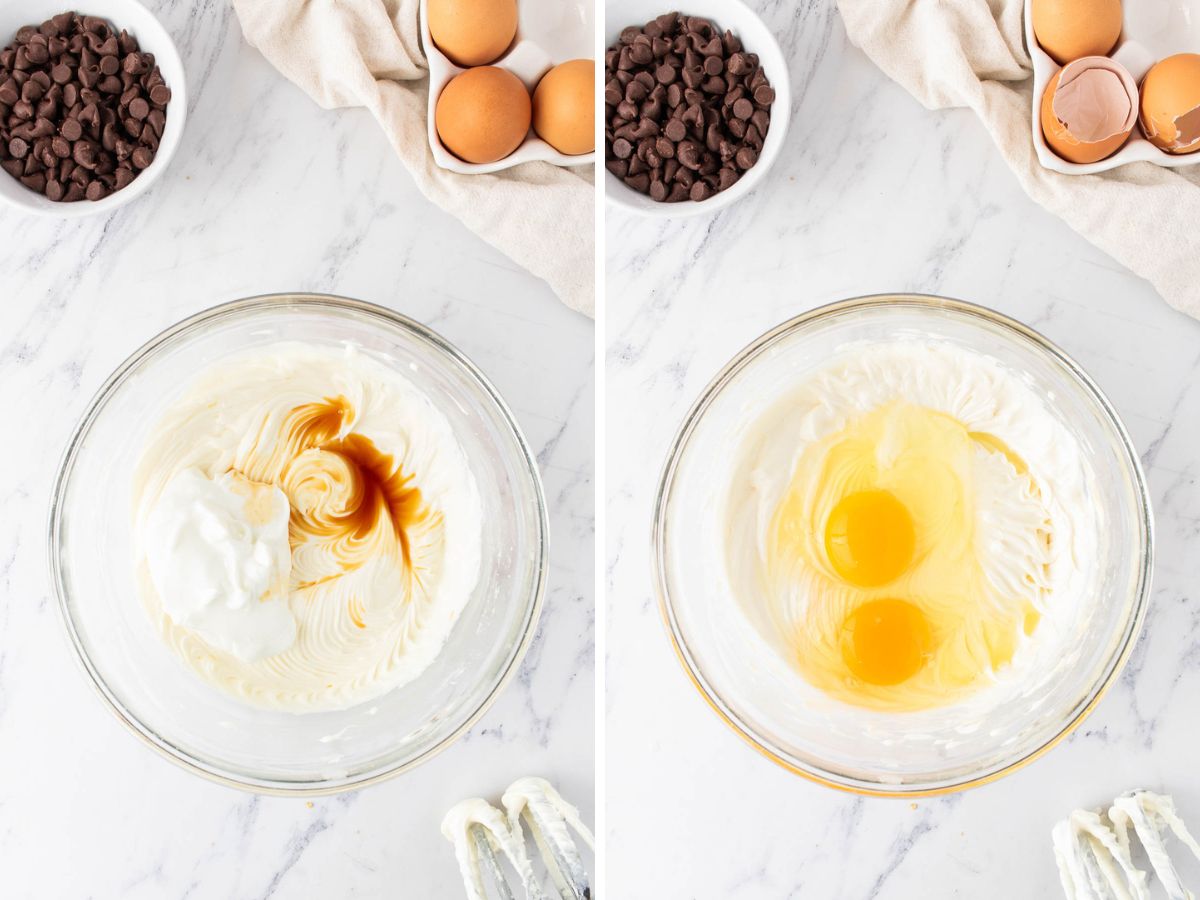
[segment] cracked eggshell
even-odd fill
[[[1140,126],[1147,139],[1164,152],[1179,155],[1200,151],[1200,54],[1184,53],[1171,56],[1156,63],[1147,73],[1141,84]]]
[[[1032,0],[1032,23],[1035,36],[1040,45],[1060,66],[1083,57],[1107,55],[1117,43],[1122,29],[1122,11],[1121,0]]]
[[[1048,83],[1041,102],[1040,119],[1045,141],[1055,153],[1072,163],[1091,163],[1104,159],[1119,150],[1129,137],[1137,118],[1138,89],[1130,73],[1118,63],[1104,56],[1093,56],[1073,61],[1055,74]]]

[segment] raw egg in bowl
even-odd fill
[[[1026,327],[989,310],[956,301],[909,295],[863,298],[826,306],[785,323],[747,347],[712,382],[688,415],[668,457],[657,500],[654,533],[656,584],[672,640],[690,676],[714,709],[753,746],[791,770],[832,786],[885,795],[920,795],[960,789],[1008,773],[1046,750],[1080,722],[1112,681],[1133,646],[1145,609],[1152,553],[1151,511],[1138,458],[1120,421],[1099,389],[1066,354]]]

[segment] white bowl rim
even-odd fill
[[[336,295],[307,292],[283,292],[253,296],[213,306],[183,319],[147,341],[125,359],[96,392],[75,427],[63,453],[54,482],[47,531],[48,564],[58,609],[77,663],[106,706],[129,731],[161,755],[186,770],[213,782],[253,793],[280,796],[320,796],[354,790],[387,780],[426,762],[457,741],[478,722],[514,678],[537,632],[549,576],[549,531],[548,510],[537,461],[512,412],[490,380],[465,354],[436,332],[405,315],[379,305]],[[476,381],[499,412],[520,449],[536,498],[538,528],[536,578],[520,636],[495,684],[480,704],[461,724],[437,743],[406,762],[379,767],[356,776],[310,782],[252,777],[231,773],[197,759],[143,725],[110,690],[90,658],[72,619],[56,552],[61,536],[63,494],[84,440],[109,398],[151,353],[180,334],[210,322],[274,306],[334,307],[382,319],[411,333],[451,359]]]
[[[1137,643],[1149,606],[1154,557],[1154,520],[1148,486],[1137,450],[1114,406],[1101,389],[1072,357],[1037,331],[1004,314],[982,305],[935,295],[899,292],[865,295],[824,304],[780,323],[745,346],[711,379],[687,413],[669,448],[655,495],[651,539],[653,585],[670,642],[690,681],[715,713],[742,739],[782,768],[822,785],[866,796],[914,798],[948,794],[989,783],[1026,766],[1055,747],[1085,720],[1119,675]],[[728,383],[765,350],[803,325],[855,310],[897,306],[946,311],[983,320],[1009,330],[1042,349],[1065,369],[1098,404],[1114,431],[1126,461],[1141,512],[1139,527],[1142,547],[1134,609],[1116,652],[1112,655],[1103,674],[1066,718],[1066,722],[1054,735],[1018,759],[1008,761],[966,778],[952,781],[893,785],[880,781],[865,781],[813,765],[770,743],[740,718],[707,680],[685,640],[671,600],[668,585],[665,538],[666,512],[678,464],[703,414]]]
[[[672,203],[651,201],[646,195],[637,194],[603,167],[604,194],[606,202],[624,211],[649,218],[670,219],[713,214],[739,200],[755,190],[780,156],[787,137],[790,121],[791,91],[787,60],[773,32],[759,14],[740,0],[722,0],[723,5],[759,22],[768,36],[770,49],[779,62],[783,77],[782,81],[771,81],[776,93],[776,100],[772,105],[770,129],[764,145],[764,151],[756,163],[730,188],[702,201],[689,200]],[[645,198],[645,203],[634,202],[627,194]],[[603,158],[604,150],[598,147],[596,152]],[[611,44],[606,36],[605,49]],[[753,51],[761,56],[760,48]]]
[[[156,15],[139,0],[105,0],[105,3],[120,7],[138,7],[148,18],[150,27],[158,32],[155,36],[169,52],[179,75],[168,85],[171,91],[171,111],[163,139],[152,163],[128,186],[98,201],[83,200],[70,203],[50,201],[21,185],[32,199],[15,199],[21,195],[11,196],[0,191],[0,202],[13,209],[43,218],[65,220],[79,219],[111,212],[137,199],[149,190],[169,166],[182,139],[186,123],[188,100],[185,65],[175,41]],[[119,15],[115,10],[97,10],[94,14],[101,15],[120,27],[114,18]],[[158,51],[147,51],[155,53],[157,63],[162,53]],[[0,177],[11,178],[6,172]],[[39,203],[36,199],[46,200]]]

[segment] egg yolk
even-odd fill
[[[908,568],[912,561],[915,548],[915,531],[912,518],[905,506],[891,493],[881,490],[866,490],[849,494],[837,503],[827,521],[825,533],[825,546],[830,563],[839,576],[851,584],[861,587],[881,586],[894,580]]]
[[[886,686],[899,684],[916,674],[923,666],[931,649],[931,631],[927,617],[918,607],[906,601],[893,598],[881,598],[864,603],[851,612],[843,624],[842,654],[846,665],[857,678],[872,685]]]

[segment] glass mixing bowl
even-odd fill
[[[913,796],[949,792],[995,779],[1044,753],[1082,721],[1114,679],[1133,648],[1146,609],[1152,561],[1152,524],[1149,499],[1137,455],[1111,404],[1075,362],[1037,333],[990,310],[953,300],[909,295],[859,298],[823,307],[780,325],[747,347],[711,382],[687,416],[668,456],[657,498],[653,535],[656,587],[672,641],[689,676],[715,711],[754,747],[789,770],[828,785],[868,794]],[[845,344],[910,338],[946,342],[994,359],[1045,398],[1046,409],[1077,439],[1090,475],[1086,508],[1098,547],[1078,615],[1074,614],[1055,666],[1031,671],[1011,690],[984,690],[952,706],[922,712],[879,712],[796,691],[799,672],[728,608],[736,602],[725,576],[719,520],[723,485],[719,473],[728,472],[741,428],[778,397],[779,388],[820,367]]]
[[[52,578],[71,641],[99,694],[130,730],[172,760],[197,773],[244,789],[275,793],[326,793],[358,787],[402,772],[426,760],[462,735],[486,710],[516,670],[535,632],[547,575],[547,515],[535,460],[508,408],[481,372],[445,339],[401,315],[370,304],[333,297],[294,294],[252,298],[216,307],[170,328],[137,351],[107,380],[85,413],[66,450],[52,500],[49,535]],[[475,474],[486,524],[479,583],[439,656],[417,679],[374,700],[342,711],[298,715],[250,708],[223,694],[189,673],[153,629],[141,601],[135,577],[131,529],[132,475],[148,432],[196,374],[221,359],[285,340],[339,347],[350,345],[401,371],[447,416]]]

